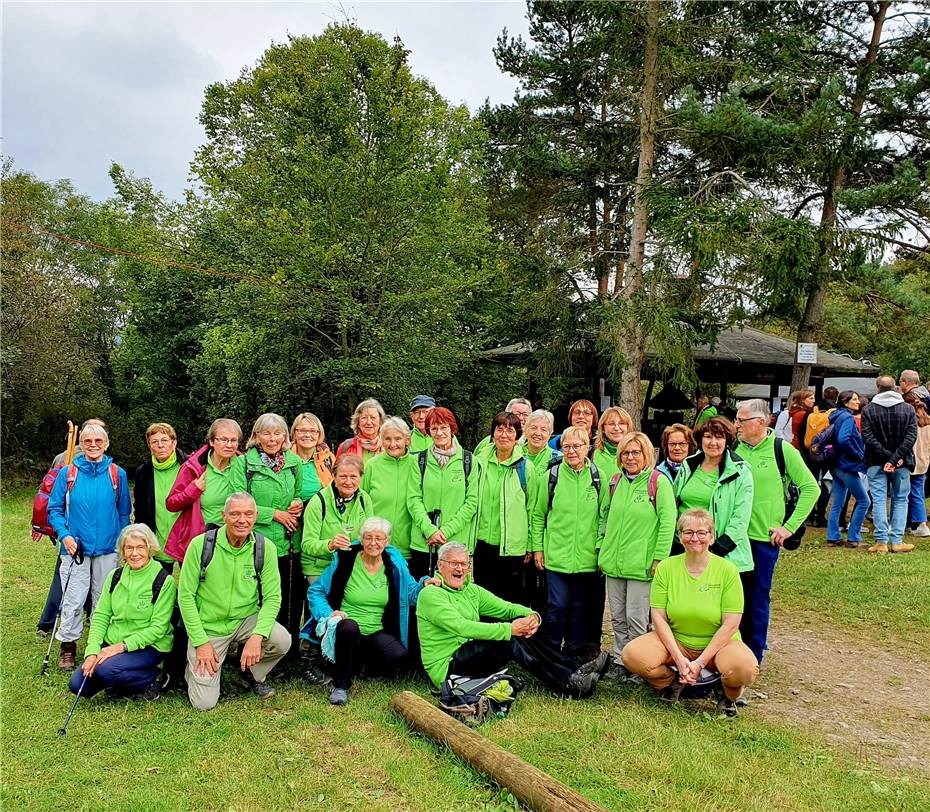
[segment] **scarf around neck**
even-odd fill
[[[280,473],[285,463],[285,454],[283,450],[272,457],[260,449],[259,450],[260,458],[264,465],[272,469],[275,474]]]
[[[453,438],[452,443],[449,449],[444,451],[440,450],[434,443],[430,450],[432,454],[441,468],[444,468],[448,463],[457,450],[457,444],[455,438]]]

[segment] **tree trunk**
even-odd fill
[[[833,258],[833,235],[837,219],[836,196],[842,191],[845,181],[846,168],[843,162],[843,154],[846,150],[846,142],[841,147],[840,162],[825,191],[820,226],[819,256],[814,284],[808,294],[803,315],[797,330],[797,343],[815,342],[822,317],[830,268]],[[882,30],[890,0],[882,0],[875,9],[871,39],[857,78],[857,85],[852,107],[853,118],[857,120],[861,116],[869,86],[871,67],[876,60],[881,43]],[[792,376],[791,391],[808,388],[812,365],[795,363]]]

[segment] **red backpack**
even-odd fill
[[[32,517],[32,535],[34,540],[38,540],[42,534],[54,540],[58,537],[48,522],[48,500],[57,478],[65,466],[56,466],[48,470],[41,483],[34,498]],[[114,462],[108,466],[114,493],[114,499],[118,498],[119,479],[118,474],[118,467]],[[72,463],[67,468],[67,495],[72,491],[77,477],[78,469],[76,465]],[[69,495],[66,499],[66,504],[70,501]]]

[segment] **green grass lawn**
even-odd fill
[[[499,790],[445,750],[408,731],[386,708],[391,693],[406,687],[427,695],[422,684],[357,684],[348,708],[330,708],[323,690],[294,683],[278,686],[278,696],[264,703],[231,690],[212,713],[193,713],[184,697],[172,693],[151,705],[98,698],[81,702],[66,739],[55,737],[69,706],[65,676],[53,670],[44,678],[37,676],[46,645],[33,634],[53,564],[52,548],[28,541],[28,497],[15,496],[2,502],[2,659],[0,663],[0,698],[2,702],[2,804],[4,809],[237,810],[316,808],[330,810],[490,810],[517,808],[509,793]],[[925,810],[929,782],[887,773],[828,749],[805,732],[762,722],[749,710],[735,721],[719,720],[704,712],[712,705],[664,707],[645,690],[607,685],[591,700],[571,704],[531,688],[520,697],[508,719],[487,724],[482,733],[610,810]],[[813,585],[834,570],[843,552],[810,550],[784,565],[779,588],[794,580],[781,599],[815,612],[820,607]],[[846,581],[845,602],[863,606],[863,624],[874,592],[865,572]],[[890,618],[898,618],[920,599],[904,589],[889,591]],[[918,582],[921,558],[852,563],[853,571],[865,566],[906,568]],[[842,621],[847,605],[833,600],[840,587],[827,591],[830,617]]]

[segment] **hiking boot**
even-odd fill
[[[869,553],[875,553],[884,554],[888,552],[888,545],[883,542],[877,542],[867,549]]]
[[[300,660],[301,674],[302,678],[307,682],[311,684],[320,685],[325,684],[331,680],[322,668],[316,652],[309,652],[302,655]]]
[[[917,538],[926,538],[930,537],[930,528],[926,522],[922,522],[910,533]]]
[[[744,693],[734,701],[735,705],[739,708],[740,707],[747,707],[750,703],[750,699],[747,692],[744,691]]]
[[[606,670],[602,676],[603,680],[621,682],[626,680],[629,673],[622,664],[614,662],[609,664]]]
[[[151,702],[157,701],[161,696],[160,678],[156,678],[146,689],[143,693],[138,695],[134,698],[142,701]]]
[[[569,679],[569,689],[580,698],[586,697],[593,693],[601,676],[598,672],[581,673],[580,669],[572,673]]]
[[[844,547],[851,549],[859,549],[861,543],[856,541],[846,541]]]
[[[724,697],[717,702],[717,712],[721,717],[732,718],[736,717],[738,714],[738,710],[737,701]]]
[[[265,682],[258,682],[254,676],[248,669],[240,674],[240,684],[245,688],[249,689],[261,700],[267,699],[275,695],[275,690]]]
[[[345,706],[348,702],[348,693],[347,689],[339,688],[334,688],[330,691],[329,700],[330,704],[336,706]]]
[[[893,553],[906,553],[910,552],[914,549],[914,545],[909,543],[901,543],[897,544],[892,544],[890,547],[890,551]]]
[[[608,652],[604,651],[597,657],[583,664],[576,669],[575,674],[585,674],[596,673],[600,676],[603,676],[609,665],[609,656]]]
[[[835,540],[827,539],[825,544],[829,547],[839,548],[843,546],[844,542],[840,539],[841,540]]]
[[[58,668],[62,670],[73,670],[76,666],[76,661],[77,645],[75,641],[70,642],[61,642],[60,655],[58,661]]]
[[[676,681],[659,692],[659,697],[663,702],[672,703],[678,702],[681,694],[685,686],[681,683]]]

